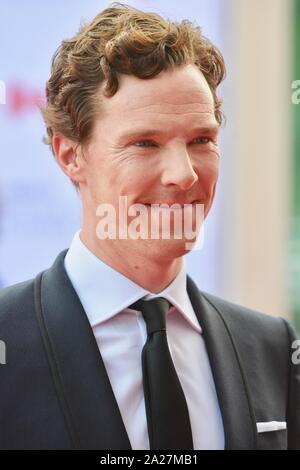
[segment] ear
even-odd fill
[[[53,136],[52,145],[56,160],[58,164],[64,173],[74,182],[78,184],[84,182],[84,160],[80,157],[81,153],[81,149],[77,142],[72,140],[61,134],[59,132]]]

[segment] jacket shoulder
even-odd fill
[[[53,270],[55,271],[63,266],[63,260],[68,250],[66,249],[58,254],[53,264],[49,267],[39,272],[35,277],[12,285],[4,288],[0,289],[0,322],[7,314],[16,310],[19,311],[30,305],[30,307],[34,307],[34,289],[35,281],[38,276],[45,274]]]
[[[18,313],[23,313],[21,312],[28,308],[33,308],[34,302],[34,279],[30,279],[13,285],[0,289],[0,322],[4,321],[9,314],[11,318],[11,316]]]
[[[229,321],[232,317],[233,320],[239,320],[245,322],[253,322],[261,326],[265,325],[276,324],[282,324],[283,318],[275,316],[255,310],[250,308],[219,297],[209,293],[201,291],[201,294],[208,303],[225,316]]]
[[[201,291],[202,299],[217,311],[227,327],[234,336],[239,338],[243,337],[245,342],[249,341],[250,344],[254,345],[263,344],[271,349],[276,343],[277,347],[282,347],[282,350],[290,349],[292,343],[297,337],[297,333],[293,325],[286,318],[279,316],[275,316],[252,309],[224,299],[208,293]]]
[[[290,341],[296,338],[297,334],[292,324],[286,318],[279,316],[275,316],[252,309],[224,299],[206,292],[201,291],[201,294],[204,299],[204,301],[211,305],[219,314],[232,331],[243,333],[250,336],[255,335],[256,341],[263,338],[266,342],[269,337],[270,343],[276,338],[282,341],[286,345],[286,340]]]

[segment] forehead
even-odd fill
[[[158,123],[163,122],[165,126],[166,121],[170,123],[191,121],[194,123],[196,119],[199,124],[208,123],[215,124],[216,122],[214,115],[214,102],[213,97],[207,82],[201,71],[193,64],[178,67],[174,70],[161,72],[160,74],[150,79],[140,79],[134,76],[121,74],[119,76],[119,88],[116,94],[109,98],[104,97],[102,100],[104,109],[103,110],[107,118],[113,118],[119,120],[122,118],[124,123],[141,121]]]

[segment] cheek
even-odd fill
[[[218,160],[206,165],[202,165],[198,173],[199,178],[198,182],[201,189],[202,194],[205,200],[205,208],[204,217],[206,218],[209,212],[214,200],[216,187],[219,171],[219,160]]]
[[[197,172],[199,179],[199,183],[207,195],[211,194],[214,190],[214,188],[217,182],[219,173],[219,159],[212,159],[214,160],[205,163],[199,164]]]
[[[152,190],[154,184],[159,180],[160,172],[159,165],[153,163],[153,159],[152,161],[140,158],[141,159],[134,159],[131,161],[127,161],[126,164],[119,168],[118,177],[118,181],[120,192],[123,194],[137,193],[141,192],[145,193]]]
[[[118,171],[115,170],[110,160],[102,155],[98,152],[99,153],[91,156],[93,157],[88,160],[87,169],[88,185],[94,189],[98,187],[112,187],[117,184],[118,176]]]

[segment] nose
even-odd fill
[[[198,179],[198,176],[193,167],[191,163],[190,157],[186,149],[177,150],[169,151],[169,153],[165,157],[163,170],[161,174],[161,182],[163,186],[175,185],[179,187],[181,190],[185,191],[191,188]]]

